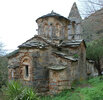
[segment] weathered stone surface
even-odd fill
[[[94,76],[98,73],[95,67],[94,66],[94,61],[91,60],[87,60],[86,63],[87,71],[87,75],[90,76]]]

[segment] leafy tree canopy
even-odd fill
[[[98,39],[100,40],[96,40],[87,44],[87,51],[86,49],[87,53],[87,58],[90,59],[94,60],[95,61],[99,59],[103,58],[103,39]]]

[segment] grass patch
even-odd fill
[[[50,96],[43,97],[42,96],[40,100],[103,100],[103,76],[99,77],[97,77],[89,79],[90,80],[80,81],[74,81],[73,84],[74,89],[64,91],[59,94],[55,96],[50,97]]]

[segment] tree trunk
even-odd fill
[[[102,74],[101,66],[100,61],[100,60],[99,58],[96,62],[95,60],[95,65],[98,72],[98,75],[101,76]]]

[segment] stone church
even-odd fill
[[[18,47],[19,49],[13,52],[8,55],[8,79],[10,80],[14,79],[15,80],[19,80],[25,85],[30,86],[36,89],[37,92],[44,93],[49,93],[54,94],[52,93],[57,93],[65,89],[70,89],[71,87],[72,82],[75,80],[85,79],[87,77],[86,58],[86,47],[85,42],[82,38],[82,31],[81,22],[82,20],[77,7],[75,2],[71,9],[71,11],[67,19],[66,17],[65,17],[53,11],[52,12],[40,17],[35,21],[38,25],[38,35],[36,35],[19,46]]]

